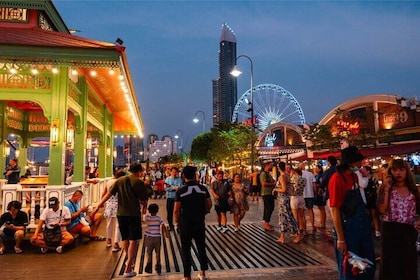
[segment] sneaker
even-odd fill
[[[380,236],[381,238],[381,234],[380,231],[375,231],[375,237],[379,238]]]
[[[223,229],[224,228],[220,225],[219,224],[216,228],[218,232],[219,231]]]
[[[56,249],[56,251],[59,255],[60,254],[63,252],[63,247],[62,246],[58,246]]]
[[[138,274],[134,271],[130,271],[132,272],[126,272],[122,275],[127,278],[136,276]]]
[[[46,248],[42,248],[44,247],[40,248],[42,254],[44,254],[48,252],[48,249]]]
[[[224,228],[220,231],[223,233],[226,233],[229,229],[229,228],[225,226],[226,227],[222,227]]]
[[[209,278],[207,278],[207,277],[200,274],[198,274],[198,279],[201,280],[209,280]]]

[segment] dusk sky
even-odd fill
[[[218,66],[218,54],[222,23],[226,22],[234,31],[237,41],[237,55],[243,54],[251,57],[254,65],[254,86],[267,83],[281,86],[293,94],[302,107],[307,123],[317,122],[336,106],[345,101],[360,96],[379,93],[398,94],[409,98],[420,95],[420,2],[356,1],[180,1],[72,1],[54,0],[54,4],[69,28],[80,30],[76,35],[92,39],[113,43],[117,37],[123,39],[145,129],[145,135],[155,133],[160,138],[164,135],[174,136],[177,130],[183,131],[185,149],[189,150],[192,139],[203,131],[201,123],[195,124],[192,120],[196,111],[205,111],[206,131],[212,127],[212,79],[219,77]],[[237,61],[243,73],[238,79],[238,99],[250,86],[250,62],[246,59]],[[203,114],[198,114],[200,122]]]

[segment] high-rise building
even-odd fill
[[[220,77],[212,80],[213,92],[213,124],[216,125],[220,123],[227,123],[231,122],[233,111],[237,101],[237,82],[236,77],[232,76],[230,73],[236,62],[236,38],[231,28],[225,23],[222,26],[219,49],[219,73]]]

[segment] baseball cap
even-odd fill
[[[52,197],[50,198],[49,198],[48,202],[49,208],[53,208],[58,205],[58,201],[59,201],[57,197]]]

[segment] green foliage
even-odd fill
[[[191,147],[191,152],[190,156],[192,161],[199,162],[210,162],[211,160],[208,155],[209,150],[211,142],[213,141],[213,134],[210,132],[206,133],[204,133],[199,135],[195,138],[193,140]]]
[[[229,164],[237,160],[241,161],[246,158],[249,158],[251,141],[251,134],[252,130],[251,127],[238,124],[221,124],[212,128],[210,132],[205,134],[200,135],[193,140],[191,151],[191,159],[194,161],[215,162]],[[255,142],[257,136],[253,132],[254,142]]]
[[[333,136],[331,132],[331,125],[320,125],[319,123],[315,123],[310,125],[309,129],[303,128],[303,136],[305,140],[311,140],[313,146],[309,148],[312,150],[320,150],[325,149],[332,150],[336,150],[340,148],[339,142],[338,138]]]

